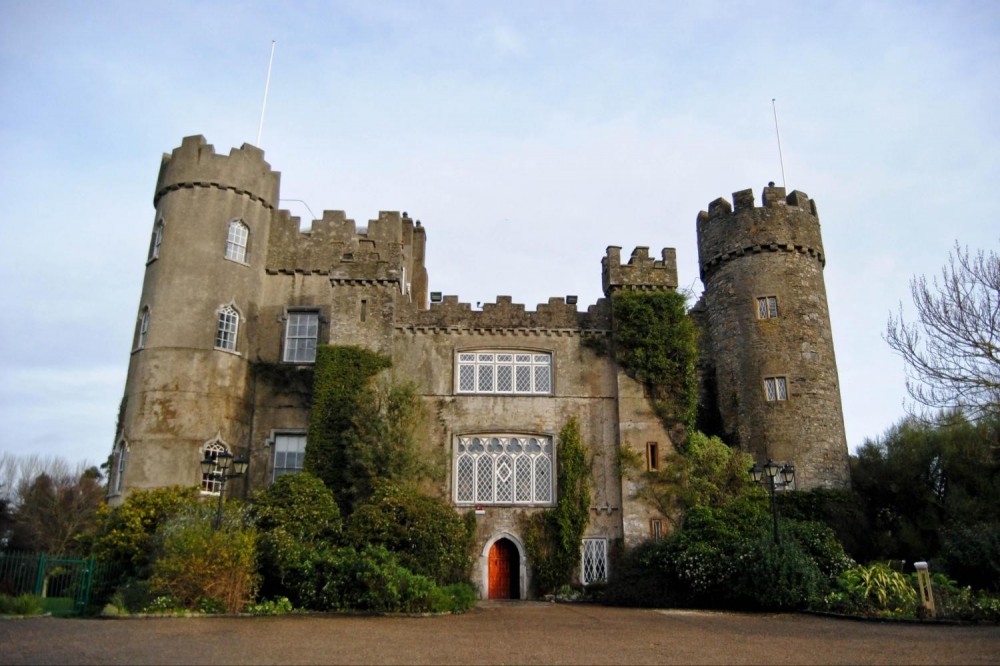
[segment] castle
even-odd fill
[[[304,232],[298,219],[279,209],[279,179],[258,148],[246,144],[224,156],[197,135],[163,158],[153,200],[155,214],[112,466],[109,501],[120,502],[131,489],[198,484],[206,495],[219,493],[219,473],[203,472],[199,462],[226,452],[249,458],[249,471],[226,491],[244,495],[302,467],[309,420],[309,395],[258,369],[265,366],[310,367],[318,344],[359,345],[391,357],[393,376],[414,382],[429,414],[421,439],[449,462],[438,492],[462,512],[475,508],[477,564],[472,575],[483,597],[526,597],[532,573],[520,531],[521,517],[554,505],[560,428],[574,416],[592,461],[592,512],[581,552],[580,580],[585,584],[607,576],[609,543],[634,544],[661,534],[666,517],[637,497],[637,481],[619,476],[618,451],[627,448],[655,470],[674,445],[639,384],[585,339],[615,340],[611,296],[618,290],[676,290],[678,283],[674,248],[651,258],[647,247],[637,247],[623,264],[620,247],[608,247],[601,266],[604,297],[581,312],[572,298],[556,297],[532,311],[504,296],[477,309],[453,296],[429,291],[424,227],[404,214],[384,212],[360,229],[340,211],[327,211]],[[749,189],[712,202],[696,219],[703,295],[691,313],[701,327],[703,401],[716,412],[722,432],[761,461],[769,458],[795,464],[798,489],[848,485],[848,455],[823,274],[825,260],[815,204],[804,193],[768,185],[758,207]]]

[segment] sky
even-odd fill
[[[996,212],[1000,164],[1000,2],[766,2],[354,1],[332,2],[123,2],[0,0],[0,401],[1,451],[103,463],[112,448],[117,408],[123,392],[154,212],[152,198],[161,158],[189,135],[203,134],[220,154],[246,143],[259,145],[281,178],[282,205],[310,225],[310,211],[343,210],[361,225],[383,210],[406,211],[427,228],[430,288],[476,304],[507,294],[532,309],[552,296],[578,295],[581,310],[601,297],[600,261],[606,246],[676,248],[680,284],[699,295],[695,218],[715,198],[752,187],[757,198],[769,180],[807,193],[817,202],[827,259],[825,274],[850,449],[878,436],[906,413],[903,364],[882,339],[890,312],[914,313],[908,287],[914,275],[937,275],[956,242],[971,249],[997,250],[1000,237]],[[272,39],[276,45],[261,139],[257,137]]]

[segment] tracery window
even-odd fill
[[[479,350],[480,351],[459,352],[457,356],[456,388],[458,393],[540,394],[549,396],[552,392],[552,355],[547,352],[507,351]]]
[[[599,538],[588,538],[583,540],[581,575],[581,581],[584,585],[607,580],[608,574],[607,539]]]
[[[785,377],[769,377],[764,379],[766,400],[770,402],[779,401],[784,401],[788,399],[787,386],[787,381]]]
[[[225,258],[246,264],[247,246],[249,233],[249,229],[244,223],[239,220],[234,220],[229,223],[227,239],[225,251]]]
[[[202,493],[213,494],[218,494],[222,488],[223,482],[222,475],[223,473],[217,466],[207,472],[202,472],[201,487]],[[210,459],[215,461],[221,453],[228,453],[228,449],[221,440],[216,439],[206,444],[203,448],[203,455],[201,459]]]
[[[500,504],[549,505],[553,503],[553,451],[551,437],[504,435],[480,435],[459,438],[456,444],[454,472],[455,501],[459,504]]]
[[[218,321],[215,342],[215,348],[230,351],[235,351],[240,317],[238,311],[231,305],[225,305],[218,312]]]
[[[319,321],[319,312],[312,312],[289,312],[286,326],[284,352],[283,358],[285,362],[296,363],[315,363]]]

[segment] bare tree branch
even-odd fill
[[[1000,415],[1000,256],[993,252],[971,252],[956,244],[940,274],[929,282],[923,275],[911,280],[911,293],[918,319],[908,322],[904,319],[901,305],[897,316],[890,315],[884,337],[892,349],[902,356],[906,365],[906,384],[909,395],[917,404],[934,409],[959,409],[974,419]]]

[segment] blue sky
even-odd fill
[[[582,308],[600,297],[600,260],[607,245],[677,248],[681,284],[699,293],[694,221],[712,199],[781,179],[771,101],[776,98],[787,185],[816,199],[828,260],[826,273],[849,445],[880,434],[904,413],[903,365],[881,339],[890,310],[910,312],[909,281],[914,274],[937,274],[955,241],[974,249],[996,249],[1000,238],[995,199],[1000,177],[1000,2],[376,2],[71,2],[0,0],[0,422],[5,430],[0,450],[102,461],[111,449],[153,218],[152,197],[160,159],[187,135],[203,134],[219,153],[256,139],[271,39],[277,46],[261,146],[282,179],[282,197],[305,200],[312,210],[341,209],[361,223],[383,210],[404,210],[427,227],[430,289],[485,303],[504,293],[531,308],[553,296],[578,293]],[[306,207],[291,201],[282,204],[309,224]]]

